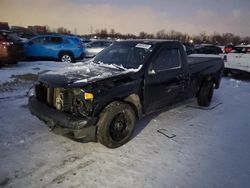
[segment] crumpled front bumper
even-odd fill
[[[67,136],[75,139],[79,139],[82,141],[95,141],[96,139],[96,128],[97,118],[88,117],[84,118],[82,118],[76,117],[72,115],[55,109],[50,107],[36,99],[36,97],[32,96],[33,97],[29,97],[29,108],[32,114],[36,116],[41,120],[45,122],[51,130],[57,134],[59,134]]]

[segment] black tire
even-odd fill
[[[198,94],[197,99],[198,105],[201,106],[208,107],[210,105],[213,95],[214,87],[214,83],[211,81],[205,81],[202,85]]]
[[[62,52],[61,54],[60,52],[59,59],[60,62],[64,62],[73,63],[74,62],[74,58],[72,54],[67,52]]]
[[[230,72],[231,75],[234,76],[240,75],[240,72],[236,70],[231,69]]]
[[[127,142],[128,142],[133,132],[135,125],[136,121],[136,117],[135,112],[132,107],[128,104],[121,102],[113,102],[107,106],[103,111],[100,116],[100,118],[97,124],[97,140],[102,144],[107,147],[112,148],[116,148],[121,146]]]

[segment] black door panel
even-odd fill
[[[156,55],[153,59],[149,67],[149,74],[147,73],[145,77],[144,100],[144,106],[146,112],[150,112],[154,110],[159,109],[177,102],[185,98],[185,93],[189,79],[189,75],[187,71],[182,66],[181,58],[179,49],[175,47],[163,47]]]

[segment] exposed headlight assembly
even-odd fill
[[[30,97],[36,96],[36,93],[35,89],[36,85],[34,83],[29,89],[27,92],[27,96]]]

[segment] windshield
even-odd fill
[[[3,32],[5,33],[1,33],[5,36],[6,39],[13,41],[19,41],[20,39],[16,33],[8,32]]]
[[[150,44],[147,44],[135,42],[117,42],[102,51],[94,58],[94,62],[97,63],[101,62],[102,63],[107,64],[111,64],[121,66],[125,68],[137,68],[141,65],[142,65],[144,61],[152,51],[152,47],[154,47]]]

